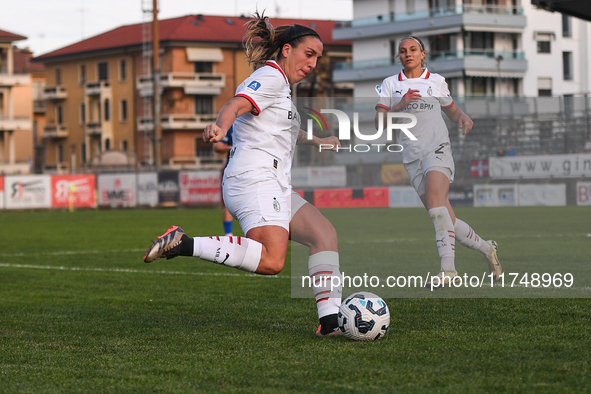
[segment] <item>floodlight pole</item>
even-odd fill
[[[153,143],[154,159],[154,164],[156,169],[160,169],[162,157],[161,153],[162,141],[160,92],[160,73],[159,50],[159,34],[158,11],[158,0],[153,0],[153,4],[152,43],[153,66],[152,69],[153,91],[153,113],[154,135]]]

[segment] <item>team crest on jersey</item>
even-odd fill
[[[382,92],[381,87],[380,85],[376,85],[375,88],[376,92],[380,95]]]
[[[247,87],[247,91],[248,90],[253,92],[256,91],[261,87],[261,83],[255,80],[256,81],[252,81]]]
[[[428,91],[427,89],[427,94],[430,96],[432,96],[432,89],[429,85]]]
[[[277,198],[273,198],[273,207],[276,212],[280,212],[281,208],[280,203],[275,199]]]

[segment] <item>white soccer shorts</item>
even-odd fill
[[[453,183],[455,169],[450,143],[442,143],[423,158],[404,164],[405,168],[413,186],[420,197],[425,193],[425,184],[426,174],[430,171],[437,171],[446,175],[451,183]]]
[[[225,178],[222,187],[224,201],[229,212],[238,220],[243,231],[246,235],[249,230],[256,227],[273,225],[282,227],[289,231],[289,224],[294,214],[307,202],[298,194],[292,191],[291,187],[282,185],[271,171],[265,170],[249,171],[239,175]]]

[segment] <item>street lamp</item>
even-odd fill
[[[495,58],[497,62],[498,81],[498,95],[500,98],[501,94],[501,61],[503,60],[503,56],[499,54]]]

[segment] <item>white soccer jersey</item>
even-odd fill
[[[402,71],[398,74],[385,79],[381,86],[380,98],[376,107],[381,107],[389,110],[395,106],[409,89],[418,90],[421,97],[417,102],[411,102],[402,112],[414,114],[417,118],[417,125],[409,130],[417,139],[416,141],[410,140],[404,133],[400,133],[399,143],[403,146],[402,156],[404,164],[422,158],[429,152],[443,143],[449,143],[449,133],[441,113],[441,109],[451,107],[454,103],[444,78],[438,74],[430,73],[426,68],[419,78],[407,78]]]
[[[290,183],[290,171],[295,145],[300,128],[300,117],[291,100],[291,94],[289,82],[282,69],[273,61],[267,61],[265,65],[252,73],[236,90],[236,96],[245,98],[250,101],[254,108],[253,112],[242,115],[234,122],[233,147],[228,165],[225,171],[225,176],[235,176],[250,170],[267,168],[276,173],[281,183],[287,187]]]

